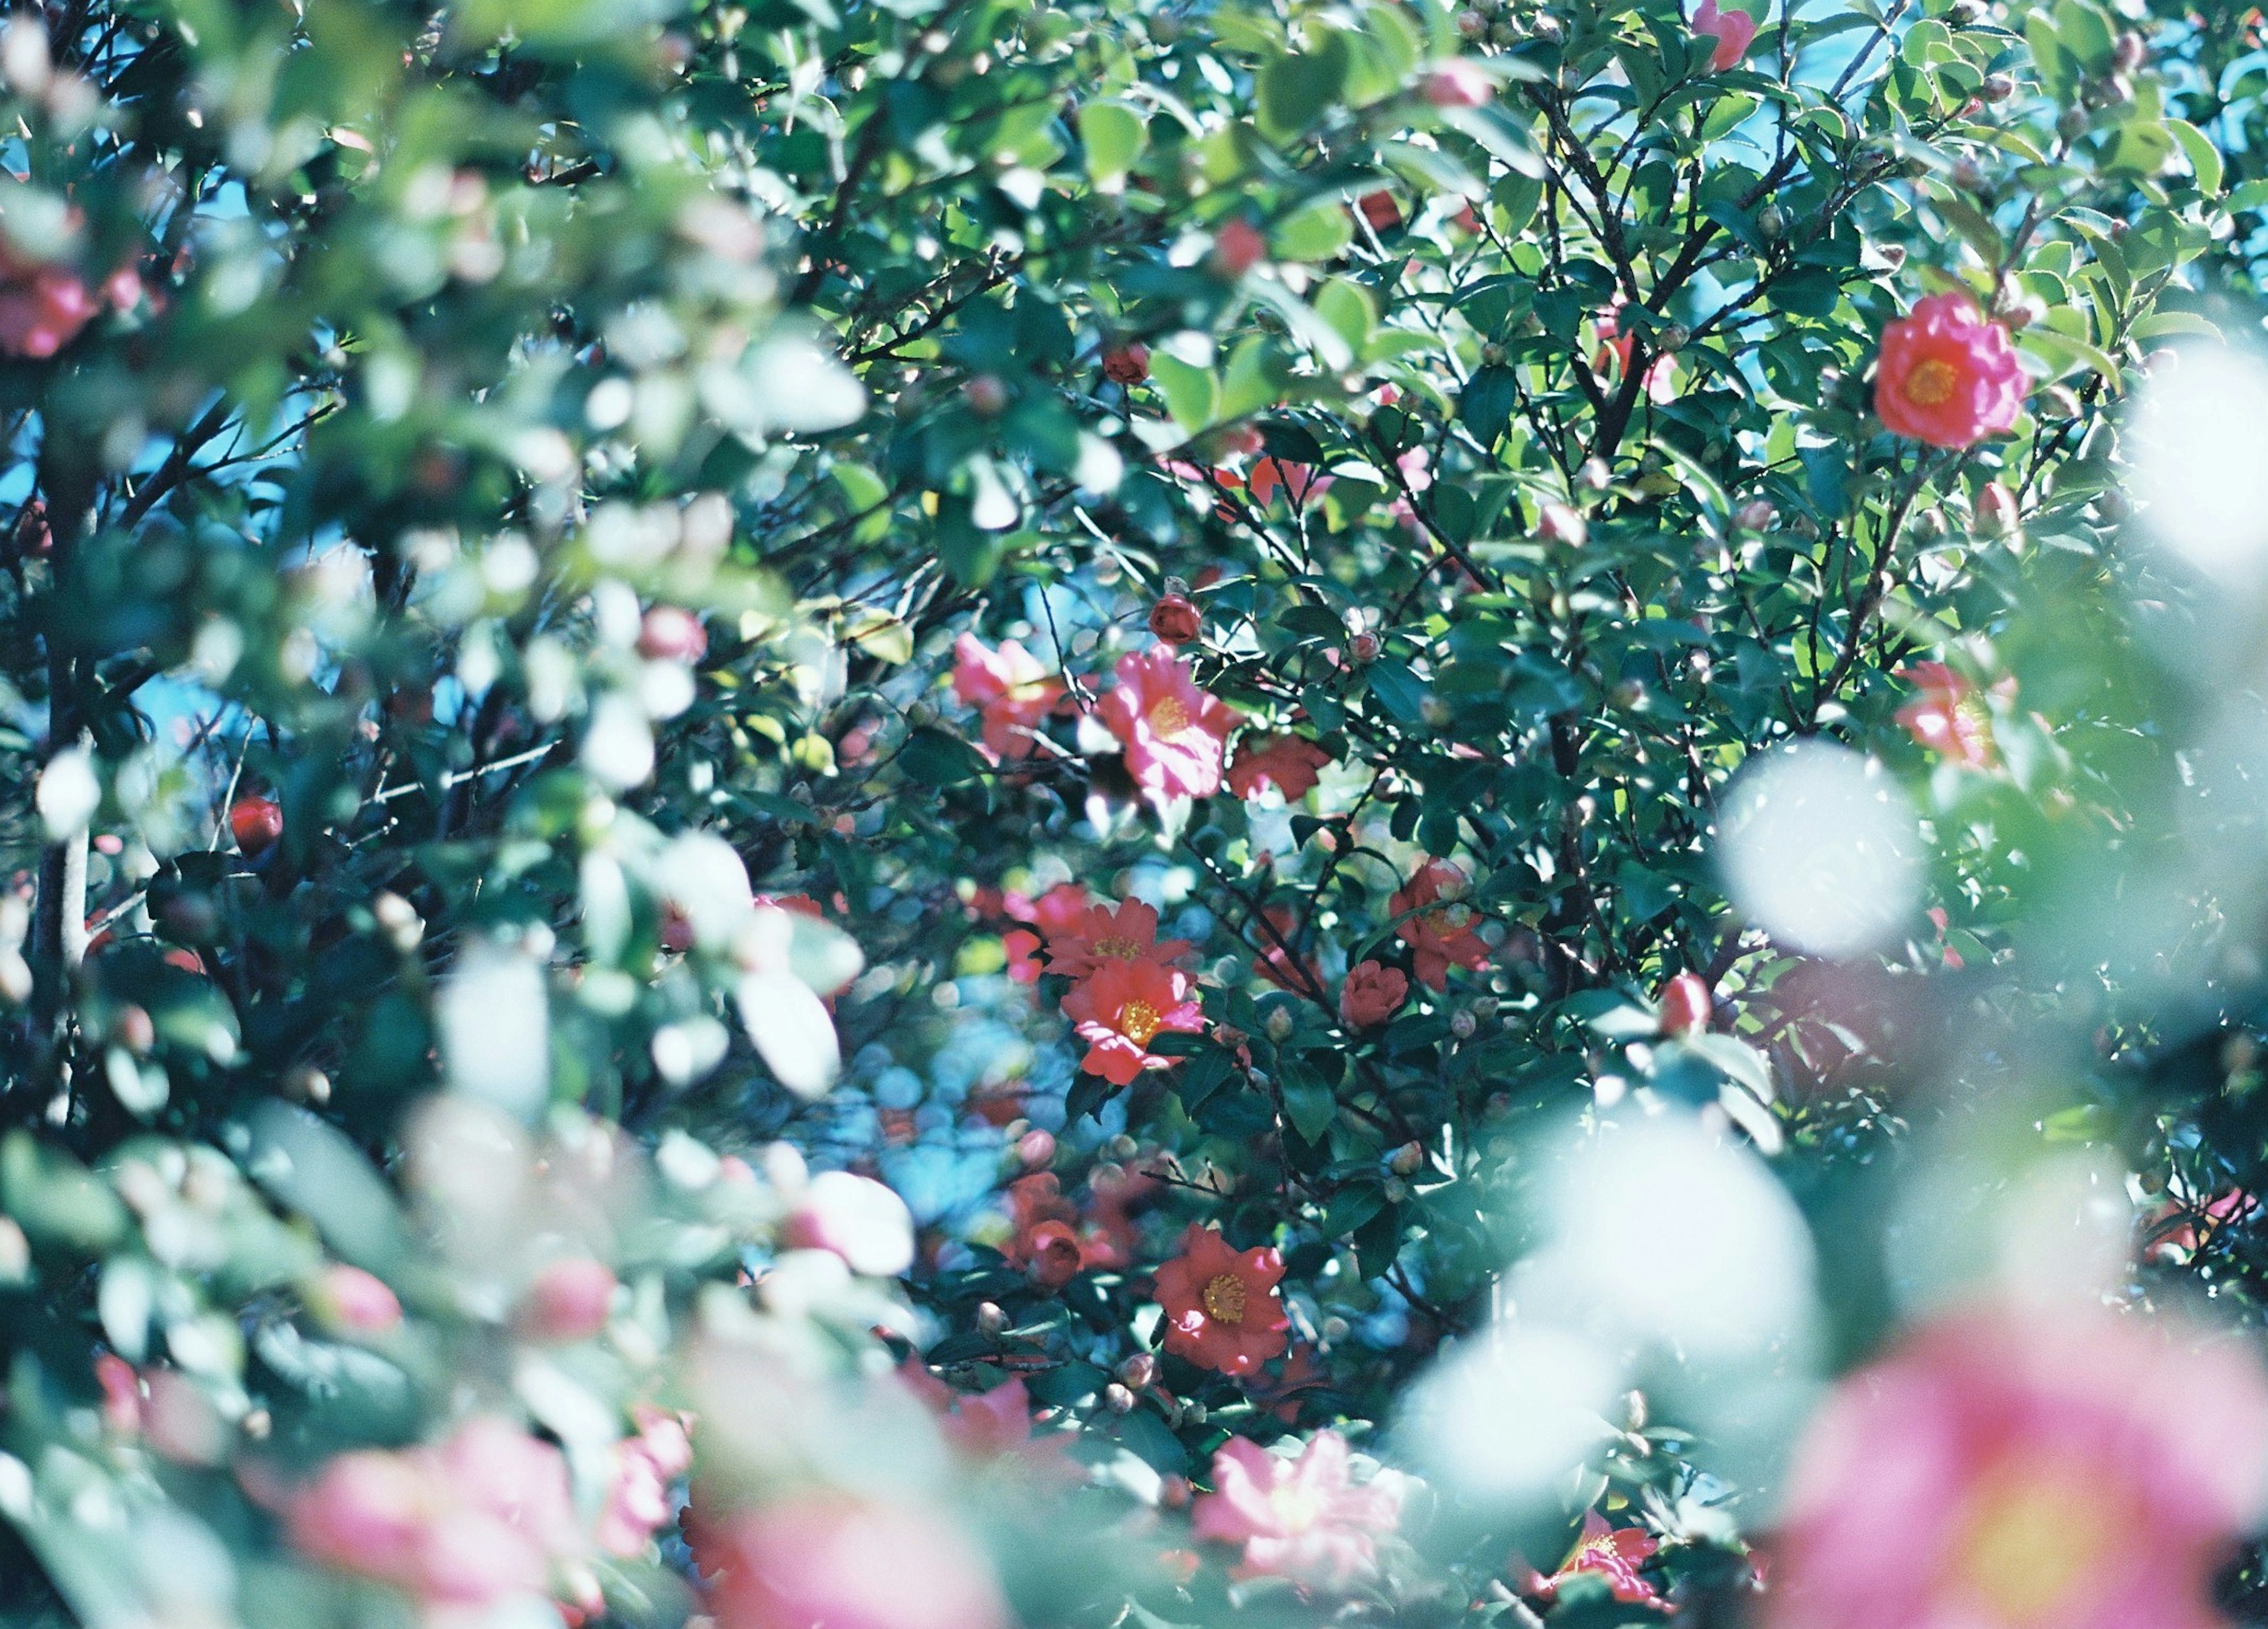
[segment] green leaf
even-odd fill
[[[961,738],[943,729],[926,726],[913,729],[897,761],[909,779],[918,785],[934,787],[954,785],[977,778],[986,768],[983,759]]]
[[[1174,422],[1188,432],[1203,429],[1215,422],[1219,413],[1219,383],[1210,369],[1196,366],[1161,350],[1151,357],[1151,373]]]
[[[1336,32],[1329,32],[1309,50],[1277,56],[1263,68],[1257,80],[1257,123],[1263,136],[1278,144],[1292,141],[1318,124],[1344,89],[1350,66],[1348,44]]]
[[[2188,160],[2199,190],[2209,195],[2220,192],[2224,171],[2224,162],[2220,154],[2205,134],[2186,121],[2169,118],[2165,124]]]
[[[1312,1080],[1286,1078],[1282,1088],[1285,1111],[1300,1137],[1311,1144],[1317,1144],[1337,1114],[1336,1099],[1329,1087]]]
[[[1100,188],[1115,190],[1143,151],[1147,143],[1147,128],[1139,112],[1125,103],[1115,100],[1099,100],[1086,103],[1079,109],[1078,126],[1089,177]]]

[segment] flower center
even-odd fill
[[[1925,407],[1941,405],[1952,398],[1959,383],[1959,372],[1952,363],[1939,358],[1930,358],[1917,365],[1908,372],[1904,386],[1904,394],[1911,402]]]
[[[1189,713],[1178,697],[1168,695],[1160,697],[1149,710],[1148,720],[1151,730],[1156,734],[1164,737],[1174,737],[1187,730],[1190,723]]]
[[[1242,1281],[1232,1274],[1220,1274],[1209,1280],[1203,1288],[1202,1298],[1207,1315],[1215,1321],[1226,1323],[1242,1323],[1247,1304],[1247,1292]]]
[[[1276,1487],[1269,1493],[1269,1500],[1282,1526],[1290,1533],[1300,1533],[1313,1526],[1322,1515],[1325,1507],[1325,1497],[1322,1491],[1314,1488],[1287,1485]]]
[[[2061,1621],[2075,1589],[2084,1588],[2089,1560],[2117,1542],[2117,1525],[2102,1500],[2075,1476],[2024,1477],[2017,1473],[1971,1501],[1966,1535],[1957,1546],[1955,1565],[1960,1580],[1989,1608],[1992,1620],[2020,1629]]]
[[[1161,1015],[1154,1006],[1145,1000],[1136,999],[1124,1003],[1120,1011],[1117,1026],[1122,1035],[1138,1047],[1144,1047],[1162,1026]]]
[[[1095,956],[1130,961],[1139,959],[1143,948],[1129,936],[1116,936],[1095,940],[1092,945],[1092,952]]]

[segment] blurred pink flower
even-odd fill
[[[979,708],[983,744],[998,759],[1017,760],[1029,756],[1034,748],[1033,734],[1064,693],[1064,686],[1015,640],[1004,641],[997,649],[989,649],[973,635],[963,633],[956,642],[953,689],[959,701]]]
[[[618,1281],[609,1267],[588,1257],[570,1257],[549,1263],[539,1272],[521,1299],[515,1321],[521,1332],[538,1341],[566,1343],[590,1338],[606,1327]]]
[[[643,1405],[633,1412],[640,1431],[615,1444],[614,1477],[595,1531],[599,1545],[611,1554],[630,1558],[643,1554],[657,1530],[672,1520],[676,1507],[670,1495],[671,1485],[691,1467],[693,1456],[684,1416]]]
[[[1999,760],[1992,737],[1991,715],[1975,683],[1942,662],[1918,662],[1898,670],[1895,676],[1909,680],[1916,688],[1917,698],[1897,711],[1896,719],[1918,744],[1934,754],[1980,770],[1992,767]]]
[[[1308,1584],[1341,1586],[1375,1569],[1375,1539],[1399,1526],[1399,1496],[1387,1488],[1350,1483],[1348,1446],[1337,1432],[1323,1431],[1315,1435],[1296,1460],[1270,1453],[1245,1437],[1233,1438],[1217,1452],[1212,1465],[1213,1492],[1197,1499],[1192,1510],[1193,1530],[1199,1538],[1243,1545],[1243,1557],[1235,1570],[1239,1576],[1274,1575]]]
[[[783,1242],[793,1248],[828,1250],[838,1256],[855,1272],[873,1277],[891,1277],[908,1271],[915,1258],[914,1227],[910,1213],[900,1195],[884,1184],[850,1172],[827,1171],[812,1177],[783,1224]]]
[[[1736,8],[1720,11],[1715,0],[1703,0],[1694,15],[1693,28],[1696,34],[1713,37],[1716,42],[1711,60],[1712,71],[1722,72],[1738,65],[1745,56],[1757,32],[1758,21],[1748,12]]]
[[[1613,1528],[1595,1509],[1586,1512],[1581,1532],[1575,1546],[1557,1572],[1548,1577],[1531,1574],[1521,1592],[1547,1603],[1555,1598],[1560,1588],[1576,1575],[1588,1573],[1604,1578],[1615,1600],[1635,1604],[1660,1603],[1661,1596],[1640,1569],[1659,1550],[1659,1540],[1641,1528]]]
[[[989,1566],[959,1532],[933,1513],[909,1507],[855,1502],[840,1497],[805,1496],[792,1501],[738,1512],[704,1528],[703,1558],[722,1568],[708,1603],[720,1629],[1007,1629],[1008,1612]]]
[[[1316,786],[1321,770],[1334,763],[1330,754],[1319,745],[1296,734],[1246,734],[1241,741],[1235,760],[1227,771],[1226,781],[1231,792],[1241,799],[1250,799],[1270,785],[1279,790],[1286,802],[1296,802]]]
[[[1841,1385],[1813,1420],[1797,1450],[1764,1620],[1771,1629],[2207,1629],[2222,1621],[2208,1603],[2212,1575],[2234,1539],[2268,1511],[2268,1383],[2253,1360],[2234,1346],[2202,1347],[2176,1330],[2101,1311],[2027,1315],[1981,1311],[1945,1317]]]
[[[1143,789],[1161,799],[1210,797],[1221,786],[1226,741],[1242,716],[1197,686],[1187,665],[1167,645],[1123,656],[1116,667],[1116,684],[1099,701],[1096,716],[1123,746],[1128,770]]]
[[[2029,382],[2004,325],[1985,317],[1968,293],[1955,291],[1920,299],[1907,317],[1891,321],[1883,332],[1876,372],[1874,409],[1884,425],[1896,434],[1944,448],[1962,448],[2013,428],[2021,412]]]
[[[61,267],[40,267],[20,281],[11,280],[0,287],[0,350],[13,356],[39,359],[53,357],[92,321],[100,308],[97,295],[75,274]]]
[[[1478,916],[1462,901],[1470,883],[1462,868],[1447,861],[1428,859],[1418,868],[1406,886],[1389,897],[1389,910],[1399,919],[1395,932],[1411,948],[1413,967],[1419,981],[1438,992],[1446,990],[1447,970],[1452,965],[1475,970],[1488,965],[1488,948],[1474,929]]]
[[[336,1263],[326,1270],[309,1297],[319,1316],[332,1328],[358,1334],[383,1333],[401,1325],[402,1312],[398,1300],[389,1286],[364,1270]]]

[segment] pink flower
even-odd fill
[[[1240,743],[1237,755],[1226,777],[1229,790],[1240,799],[1249,799],[1269,785],[1276,786],[1288,803],[1300,800],[1318,784],[1318,772],[1334,762],[1329,754],[1318,745],[1295,734],[1247,734]]]
[[[1918,743],[1933,753],[1977,770],[1990,769],[1999,757],[1992,739],[1991,716],[1975,684],[1948,665],[1924,661],[1899,670],[1898,675],[1916,684],[1917,699],[1898,710],[1895,717]]]
[[[939,1516],[923,1509],[807,1494],[729,1516],[704,1536],[703,1560],[714,1559],[723,1569],[709,1601],[719,1629],[1008,1629],[1008,1612],[990,1569],[960,1534]]]
[[[1484,107],[1494,100],[1497,87],[1493,79],[1477,65],[1464,58],[1449,58],[1432,66],[1421,83],[1421,96],[1433,107],[1444,108],[1465,108]]]
[[[1239,1252],[1231,1249],[1218,1230],[1192,1223],[1183,1234],[1181,1254],[1160,1267],[1155,1276],[1156,1294],[1165,1314],[1163,1340],[1167,1351],[1201,1367],[1232,1375],[1249,1375],[1286,1349],[1289,1323],[1278,1286],[1285,1270],[1281,1254],[1270,1246]]]
[[[1080,1067],[1118,1086],[1130,1085],[1144,1071],[1170,1068],[1174,1058],[1149,1052],[1148,1045],[1159,1032],[1199,1033],[1204,1019],[1188,975],[1151,961],[1106,961],[1065,996],[1061,1008],[1073,1021],[1077,1034],[1090,1043]]]
[[[1220,788],[1226,739],[1242,715],[1197,686],[1189,668],[1168,646],[1123,656],[1115,669],[1117,683],[1097,704],[1097,717],[1124,747],[1127,765],[1136,782],[1160,799],[1209,797]]]
[[[591,1257],[567,1257],[549,1264],[536,1276],[523,1297],[515,1320],[523,1333],[537,1340],[563,1343],[588,1339],[603,1330],[609,1317],[617,1280],[610,1268]]]
[[[1712,991],[1708,984],[1700,975],[1683,971],[1671,978],[1664,989],[1660,1001],[1660,1027],[1663,1036],[1675,1036],[1707,1031],[1712,1014]]]
[[[1325,1430],[1316,1434],[1296,1460],[1269,1453],[1247,1438],[1231,1438],[1215,1455],[1211,1471],[1215,1491],[1197,1500],[1192,1511],[1193,1531],[1201,1539],[1243,1545],[1243,1557],[1235,1570],[1239,1576],[1273,1575],[1312,1585],[1340,1587],[1375,1571],[1375,1539],[1398,1528],[1400,1499],[1387,1488],[1350,1483],[1348,1445],[1337,1433]]]
[[[1063,684],[1015,640],[1004,641],[996,650],[989,649],[973,635],[964,633],[956,640],[953,688],[957,700],[980,709],[982,741],[997,760],[1020,760],[1033,752],[1035,733],[1064,693]]]
[[[1711,59],[1712,72],[1722,72],[1738,65],[1745,56],[1759,27],[1756,19],[1747,11],[1736,9],[1719,11],[1716,0],[1703,0],[1694,15],[1693,29],[1696,34],[1712,36],[1717,42]]]
[[[1419,981],[1438,992],[1446,990],[1447,970],[1452,965],[1476,970],[1487,965],[1487,947],[1474,931],[1475,912],[1461,901],[1469,883],[1462,869],[1448,862],[1430,859],[1422,865],[1405,887],[1390,896],[1389,910],[1398,918],[1397,935],[1411,947],[1413,966]]]
[[[1075,979],[1087,978],[1107,962],[1152,962],[1164,966],[1188,955],[1192,946],[1183,940],[1158,940],[1159,917],[1154,908],[1137,899],[1126,899],[1115,906],[1094,905],[1048,938],[1049,971]]]
[[[1660,1594],[1640,1569],[1659,1550],[1659,1540],[1640,1528],[1613,1528],[1594,1510],[1586,1511],[1582,1529],[1575,1547],[1556,1573],[1549,1577],[1532,1575],[1521,1592],[1548,1603],[1555,1598],[1559,1588],[1577,1574],[1587,1573],[1603,1576],[1615,1600],[1639,1605],[1660,1601]]]
[[[1945,448],[1962,448],[2013,428],[2021,412],[2029,385],[2005,326],[1985,318],[1968,294],[1952,291],[1918,300],[1910,316],[1889,322],[1883,333],[1876,373],[1874,409],[1886,427],[1899,435]]]
[[[336,1263],[327,1268],[308,1295],[318,1316],[332,1328],[356,1334],[382,1334],[401,1325],[402,1314],[399,1301],[390,1287],[368,1272],[349,1265]]]
[[[42,359],[53,357],[92,321],[100,308],[96,296],[78,276],[61,267],[37,268],[26,279],[0,284],[0,351],[17,357]]]
[[[2139,1318],[2089,1309],[2029,1316],[1983,1310],[1945,1317],[1838,1387],[1797,1447],[1764,1621],[1772,1629],[2208,1629],[2222,1621],[2208,1603],[2212,1578],[2234,1538],[2268,1512],[2268,1384],[2254,1361],[2233,1345],[2208,1346]]]
[[[598,1544],[609,1553],[625,1558],[643,1555],[656,1532],[672,1519],[676,1507],[669,1493],[674,1482],[691,1468],[693,1454],[683,1416],[643,1405],[634,1412],[641,1429],[615,1444],[614,1474],[596,1530]]]
[[[916,1257],[912,1216],[902,1198],[887,1185],[847,1171],[824,1171],[812,1177],[783,1224],[782,1241],[792,1248],[823,1249],[839,1256],[853,1271],[871,1277],[892,1277],[908,1271]]]
[[[1368,1028],[1385,1023],[1398,1012],[1409,995],[1409,979],[1401,970],[1386,967],[1373,960],[1366,960],[1350,970],[1341,993],[1340,1012],[1343,1022],[1350,1028]]]

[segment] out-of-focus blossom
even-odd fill
[[[1433,107],[1446,108],[1469,108],[1486,106],[1496,98],[1496,82],[1484,69],[1464,58],[1449,58],[1432,65],[1421,82],[1420,93]]]
[[[1711,59],[1711,71],[1723,72],[1738,65],[1747,54],[1758,30],[1758,21],[1747,11],[1735,8],[1720,11],[1716,0],[1702,0],[1694,15],[1693,28],[1695,34],[1711,37],[1716,41]]]
[[[1577,1544],[1557,1572],[1549,1576],[1533,1575],[1521,1586],[1521,1593],[1545,1603],[1552,1602],[1562,1586],[1579,1574],[1590,1574],[1604,1578],[1615,1599],[1632,1604],[1659,1603],[1662,1596],[1641,1569],[1660,1550],[1659,1540],[1640,1527],[1613,1528],[1596,1510],[1587,1511]]]
[[[1488,950],[1473,928],[1477,918],[1470,906],[1462,903],[1469,883],[1462,869],[1449,862],[1430,859],[1421,865],[1405,887],[1390,896],[1389,910],[1401,920],[1396,928],[1398,937],[1410,947],[1414,969],[1419,981],[1438,992],[1446,990],[1447,970],[1452,965],[1476,970],[1487,965]]]
[[[1158,940],[1159,917],[1154,908],[1141,901],[1129,898],[1114,906],[1098,904],[1087,908],[1048,937],[1048,970],[1076,980],[1088,977],[1106,963],[1146,962],[1165,965],[1176,962],[1190,951],[1189,942],[1179,940]]]
[[[1812,1421],[1797,1449],[1764,1621],[1774,1629],[2208,1629],[2223,1621],[2209,1603],[2213,1577],[2235,1537],[2268,1514],[2268,1384],[2254,1360],[2235,1346],[2201,1347],[2144,1320],[2089,1309],[2060,1314],[1978,1311],[1946,1316],[1842,1385]]]
[[[1217,228],[1206,264],[1212,274],[1225,281],[1236,281],[1261,262],[1266,252],[1266,240],[1256,228],[1241,217],[1233,217]]]
[[[1356,209],[1374,233],[1383,233],[1402,225],[1402,213],[1399,204],[1390,191],[1378,189],[1363,194],[1357,199]]]
[[[2013,428],[2021,411],[2028,382],[2005,326],[1984,316],[1972,299],[1957,290],[1918,300],[1911,314],[1887,325],[1881,343],[1874,389],[1874,410],[1886,427],[1896,434],[1944,448],[1963,448]]]
[[[1269,457],[1256,460],[1245,482],[1253,504],[1264,507],[1280,488],[1293,506],[1303,508],[1318,500],[1332,483],[1332,478],[1302,464]]]
[[[1080,1066],[1118,1086],[1130,1085],[1144,1071],[1169,1067],[1175,1059],[1148,1051],[1149,1043],[1160,1030],[1197,1034],[1203,1028],[1202,1013],[1187,974],[1149,961],[1106,961],[1064,997],[1062,1010],[1073,1021],[1077,1034],[1090,1043]]]
[[[2193,1257],[2201,1245],[2229,1227],[2240,1225],[2261,1213],[2261,1200],[2245,1190],[2232,1187],[2199,1205],[2192,1201],[2168,1200],[2147,1219],[2146,1254],[2153,1260],[2184,1261]]]
[[[1155,1291],[1165,1313],[1163,1342],[1167,1351],[1202,1367],[1233,1375],[1248,1375],[1286,1349],[1289,1322],[1278,1286],[1285,1270],[1281,1254],[1271,1246],[1235,1252],[1217,1230],[1192,1223],[1182,1239],[1182,1254],[1158,1269]]]
[[[1705,1031],[1710,1027],[1712,1009],[1712,991],[1706,981],[1697,974],[1684,971],[1672,977],[1664,988],[1660,1002],[1660,1029],[1664,1036],[1675,1036]]]
[[[1015,640],[1005,640],[996,649],[989,649],[973,635],[963,633],[956,641],[953,688],[957,700],[980,709],[982,742],[996,760],[1016,760],[1027,756],[1034,749],[1034,733],[1064,695],[1064,684]]]
[[[1129,387],[1145,381],[1150,375],[1148,349],[1138,343],[1106,350],[1102,358],[1102,367],[1105,376],[1114,382]]]
[[[1296,802],[1316,786],[1320,771],[1333,762],[1330,755],[1316,743],[1292,733],[1256,735],[1248,733],[1240,742],[1236,756],[1226,772],[1226,784],[1231,792],[1240,799],[1250,799],[1270,785],[1277,788],[1287,802]]]
[[[1187,665],[1169,647],[1162,646],[1123,657],[1115,668],[1117,683],[1102,697],[1096,708],[1097,717],[1123,747],[1129,772],[1145,791],[1160,799],[1208,797],[1220,788],[1226,738],[1241,719],[1239,713],[1197,686]]]
[[[380,1334],[400,1326],[403,1312],[393,1290],[381,1280],[364,1270],[339,1263],[328,1266],[309,1292],[310,1303],[319,1317],[331,1328],[356,1334]]]
[[[1232,1437],[1215,1455],[1211,1472],[1215,1491],[1197,1499],[1192,1509],[1192,1529],[1199,1539],[1242,1545],[1242,1558],[1234,1570],[1241,1576],[1278,1576],[1311,1586],[1340,1587],[1375,1571],[1376,1539],[1399,1527],[1400,1497],[1392,1488],[1351,1483],[1348,1445],[1336,1431],[1318,1433],[1296,1459],[1270,1453],[1245,1437]]]
[[[1304,997],[1322,988],[1322,976],[1311,955],[1299,955],[1293,947],[1300,932],[1295,916],[1286,905],[1270,905],[1261,914],[1267,925],[1254,925],[1259,947],[1254,964],[1255,972],[1278,987]]]
[[[628,1558],[643,1554],[657,1531],[674,1518],[675,1507],[671,1496],[671,1485],[691,1468],[693,1454],[683,1416],[643,1405],[634,1412],[640,1430],[615,1445],[614,1473],[596,1529],[598,1544],[609,1553]]]
[[[836,1495],[806,1495],[729,1515],[709,1527],[703,1558],[721,1570],[708,1602],[719,1629],[1008,1629],[1008,1612],[989,1566],[956,1529],[931,1511],[909,1506],[853,1501]]]
[[[1899,670],[1896,675],[1915,685],[1917,698],[1896,711],[1896,721],[1927,750],[1976,770],[1990,769],[1998,760],[1989,711],[1975,683],[1944,663],[1918,662]]]
[[[550,1342],[571,1342],[589,1338],[606,1327],[618,1281],[608,1265],[587,1257],[571,1257],[549,1263],[539,1272],[523,1296],[515,1319],[519,1329],[532,1338]]]
[[[101,310],[101,299],[76,271],[61,265],[31,263],[0,242],[0,352],[19,357],[41,360],[54,356],[82,331]],[[135,277],[129,284],[134,302],[140,300],[140,281]],[[129,284],[121,281],[113,292],[128,292]]]
[[[836,1255],[855,1272],[873,1277],[891,1277],[908,1271],[916,1257],[912,1214],[898,1194],[881,1183],[846,1171],[823,1171],[812,1177],[787,1215],[782,1228],[783,1242],[794,1248],[826,1250]]]
[[[1398,969],[1388,968],[1373,960],[1366,960],[1350,970],[1341,992],[1339,1008],[1343,1021],[1351,1028],[1369,1028],[1386,1023],[1399,1011],[1409,995],[1409,978]]]

